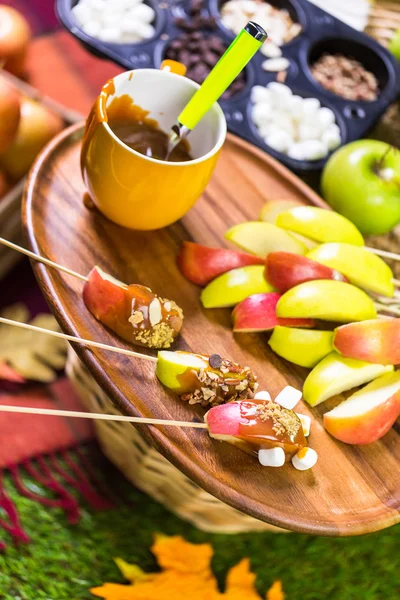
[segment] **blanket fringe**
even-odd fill
[[[22,495],[45,506],[62,509],[65,513],[67,520],[70,524],[76,524],[80,518],[80,509],[78,500],[71,493],[68,488],[73,488],[95,510],[106,510],[112,507],[113,503],[105,493],[103,483],[95,478],[93,472],[89,472],[81,459],[82,455],[81,450],[77,450],[56,452],[25,461],[19,465],[12,465],[7,470],[17,491]],[[0,470],[0,517],[4,514],[4,518],[0,518],[0,526],[4,531],[8,533],[16,544],[29,542],[29,537],[21,524],[16,506],[6,492],[3,479],[3,475]],[[25,482],[22,471],[51,494],[50,496],[38,493],[29,488]],[[0,552],[6,548],[6,543],[0,540]]]

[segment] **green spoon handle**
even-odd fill
[[[267,36],[266,32],[258,25],[250,21],[230,45],[203,83],[198,91],[194,95],[178,117],[178,122],[189,130],[193,130],[198,123],[234,80],[262,45]]]

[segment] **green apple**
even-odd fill
[[[364,245],[363,237],[354,225],[348,219],[337,213],[313,206],[304,206],[291,209],[278,215],[276,222],[277,226],[307,237],[318,242],[344,242],[360,246]]]
[[[332,351],[333,332],[329,331],[311,330],[306,330],[276,325],[268,343],[275,353],[287,360],[298,365],[309,368],[313,368],[323,358]]]
[[[303,391],[304,400],[311,406],[315,406],[338,394],[364,384],[386,373],[394,370],[394,367],[390,365],[386,366],[342,357],[337,352],[333,351],[319,362],[307,377],[304,384]]]
[[[157,357],[156,376],[163,385],[180,395],[184,393],[192,391],[193,386],[198,384],[197,378],[193,378],[193,371],[198,372],[209,368],[209,364],[207,358],[202,356],[182,351],[173,352],[169,351],[159,351]]]
[[[376,310],[372,299],[362,290],[348,283],[332,280],[316,280],[303,283],[287,291],[279,300],[277,306],[277,316],[293,318],[313,318],[331,321],[346,322],[359,321],[376,318]]]
[[[394,34],[390,42],[388,47],[389,51],[393,54],[398,61],[400,61],[400,29],[397,29]]]
[[[225,234],[225,238],[241,248],[252,254],[265,258],[268,253],[275,251],[285,251],[303,255],[307,252],[307,248],[304,244],[289,233],[278,227],[270,223],[264,222],[251,221],[234,226]]]
[[[234,306],[249,296],[254,294],[265,293],[276,291],[274,287],[266,281],[264,274],[265,266],[258,265],[254,265],[231,270],[221,275],[208,284],[203,290],[200,297],[202,303],[205,308],[213,308]]]
[[[386,296],[392,297],[394,293],[393,274],[389,266],[378,256],[362,247],[358,247],[350,244],[338,243],[327,243],[319,246],[308,253],[307,257],[317,262],[337,270],[341,273],[346,276],[350,283],[369,291]]]
[[[360,140],[344,146],[335,152],[328,161],[323,172],[321,185],[324,198],[331,207],[352,221],[364,235],[377,235],[387,233],[400,221],[400,152],[386,143],[374,140]]]

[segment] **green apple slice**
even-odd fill
[[[372,299],[362,290],[348,283],[332,280],[316,280],[303,283],[287,291],[279,300],[277,306],[277,317],[294,318],[315,318],[330,321],[345,322],[360,321],[376,318],[376,310]]]
[[[378,256],[369,251],[364,248],[345,243],[327,243],[319,246],[308,253],[307,256],[315,261],[330,267],[336,269],[348,278],[351,283],[369,291],[386,296],[392,297],[394,293],[393,274],[389,266]]]
[[[364,245],[364,240],[361,234],[355,226],[346,218],[333,211],[311,206],[304,206],[291,209],[278,215],[276,221],[277,226],[291,231],[297,233],[321,243],[328,242],[342,242],[362,246]]]
[[[261,221],[267,222],[275,225],[276,223],[277,216],[283,212],[287,212],[289,210],[301,206],[305,205],[299,201],[288,199],[283,199],[281,200],[271,200],[266,202],[260,212],[259,219]]]
[[[295,364],[308,368],[312,368],[316,365],[327,355],[332,352],[333,332],[329,331],[309,330],[280,326],[276,326],[272,334],[268,343],[275,353],[287,360]]]
[[[191,390],[195,380],[190,376],[192,371],[199,372],[200,370],[209,368],[209,363],[206,357],[186,352],[159,351],[156,369],[155,373],[157,377],[164,386],[172,390],[178,394],[182,394]]]
[[[315,406],[338,394],[371,381],[385,373],[393,371],[394,367],[391,365],[386,366],[342,357],[337,352],[333,351],[320,362],[311,372],[306,379],[303,388],[303,396],[306,402],[311,406]]]
[[[271,223],[251,221],[234,226],[225,234],[225,238],[241,248],[252,254],[254,254],[263,258],[270,252],[277,251],[285,251],[304,255],[308,250],[306,245],[289,233]]]
[[[260,293],[266,293],[276,291],[274,287],[266,281],[264,274],[265,267],[261,265],[255,265],[234,269],[221,275],[208,284],[203,290],[200,297],[202,303],[205,308],[213,308],[234,306],[249,296]]]

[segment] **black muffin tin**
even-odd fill
[[[372,38],[352,28],[305,0],[270,0],[271,4],[279,8],[287,9],[293,21],[301,23],[302,33],[280,48],[284,57],[290,61],[285,83],[296,95],[318,98],[322,105],[332,109],[341,130],[342,144],[364,137],[388,106],[395,101],[400,92],[400,65],[388,51]],[[133,44],[107,43],[88,36],[77,24],[70,10],[78,0],[57,0],[57,11],[62,22],[68,30],[98,56],[111,59],[127,69],[146,68],[159,68],[169,43],[185,32],[174,23],[176,17],[185,17],[190,21],[188,0],[169,1],[145,0],[156,11],[155,34],[151,39]],[[229,130],[261,148],[295,171],[321,170],[328,157],[315,161],[297,161],[267,146],[259,134],[251,118],[252,103],[250,99],[251,89],[254,85],[264,85],[276,80],[276,74],[262,70],[261,63],[268,59],[259,52],[246,67],[246,87],[228,100],[221,100],[220,104],[225,114]],[[380,93],[375,101],[351,101],[325,90],[313,77],[309,66],[325,52],[341,53],[359,60],[367,70],[372,71],[379,81]],[[222,0],[206,0],[204,15],[216,18],[216,29],[211,33],[220,36],[228,45],[236,36],[222,25],[219,9]]]

